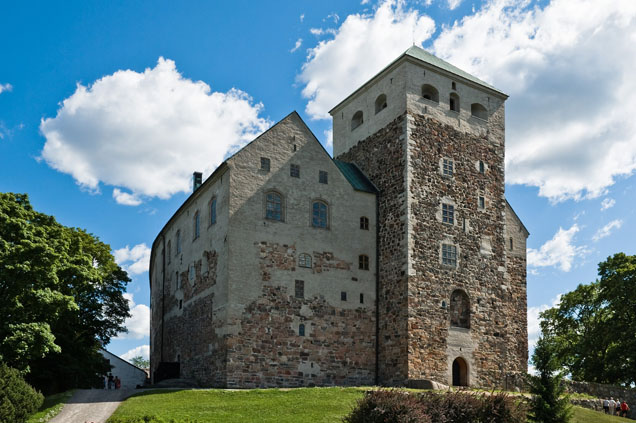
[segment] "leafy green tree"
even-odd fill
[[[142,369],[146,369],[150,367],[150,363],[149,360],[145,359],[141,356],[136,356],[131,359],[131,363],[136,366]]]
[[[573,380],[582,380],[628,386],[636,382],[636,364],[632,358],[636,356],[636,339],[632,336],[636,331],[636,256],[628,256],[620,252],[599,264],[599,280],[586,285],[580,285],[573,291],[562,296],[559,305],[542,313],[541,329],[546,341],[551,344],[551,348],[558,363],[567,369]]]
[[[130,316],[127,302],[122,294],[130,280],[125,272],[116,264],[108,246],[83,230],[62,226],[52,217],[34,210],[25,194],[0,193],[0,304],[0,360],[25,373],[28,381],[41,390],[48,393],[73,387],[90,386],[97,382],[96,374],[108,372],[108,366],[98,352],[100,345],[104,345],[119,332],[125,331],[123,325],[125,318]]]
[[[530,420],[535,422],[548,423],[565,423],[569,422],[572,414],[569,398],[565,394],[565,388],[562,383],[562,375],[559,373],[560,367],[554,355],[553,346],[543,338],[539,338],[532,359],[532,360],[539,375],[530,377],[530,392],[534,395],[532,399],[531,406]]]

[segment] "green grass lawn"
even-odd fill
[[[154,420],[143,417],[159,417],[161,422],[169,422],[173,419],[175,423],[190,422],[204,423],[263,422],[291,423],[304,422],[341,422],[342,417],[349,412],[367,388],[299,388],[290,390],[272,389],[238,390],[232,391],[218,389],[204,390],[148,391],[127,399],[107,422],[112,423],[140,423]],[[571,423],[602,423],[623,422],[627,420],[575,406]]]
[[[65,392],[45,397],[43,404],[37,412],[28,419],[27,423],[39,423],[46,422],[58,414],[64,405],[70,398],[74,391],[70,390]]]

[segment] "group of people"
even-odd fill
[[[107,385],[107,389],[120,389],[121,387],[121,379],[117,376],[112,377],[114,376],[110,372],[106,380],[105,378],[104,388],[105,390]]]
[[[617,415],[618,416],[627,417],[630,409],[624,399],[622,402],[618,399],[614,400],[614,398],[608,399],[603,399],[603,407],[605,414]]]

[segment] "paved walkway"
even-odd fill
[[[109,390],[91,389],[93,390],[76,390],[71,398],[58,415],[49,421],[49,423],[105,423],[122,401],[137,391],[129,389]]]

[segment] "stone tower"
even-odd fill
[[[378,302],[378,379],[381,384],[418,386],[423,379],[456,385],[513,387],[517,375],[527,373],[527,327],[525,245],[528,232],[506,201],[504,194],[504,170],[505,137],[504,104],[507,94],[414,46],[332,109],[334,157],[339,160],[355,163],[378,188],[378,228],[377,245],[379,285]]]

